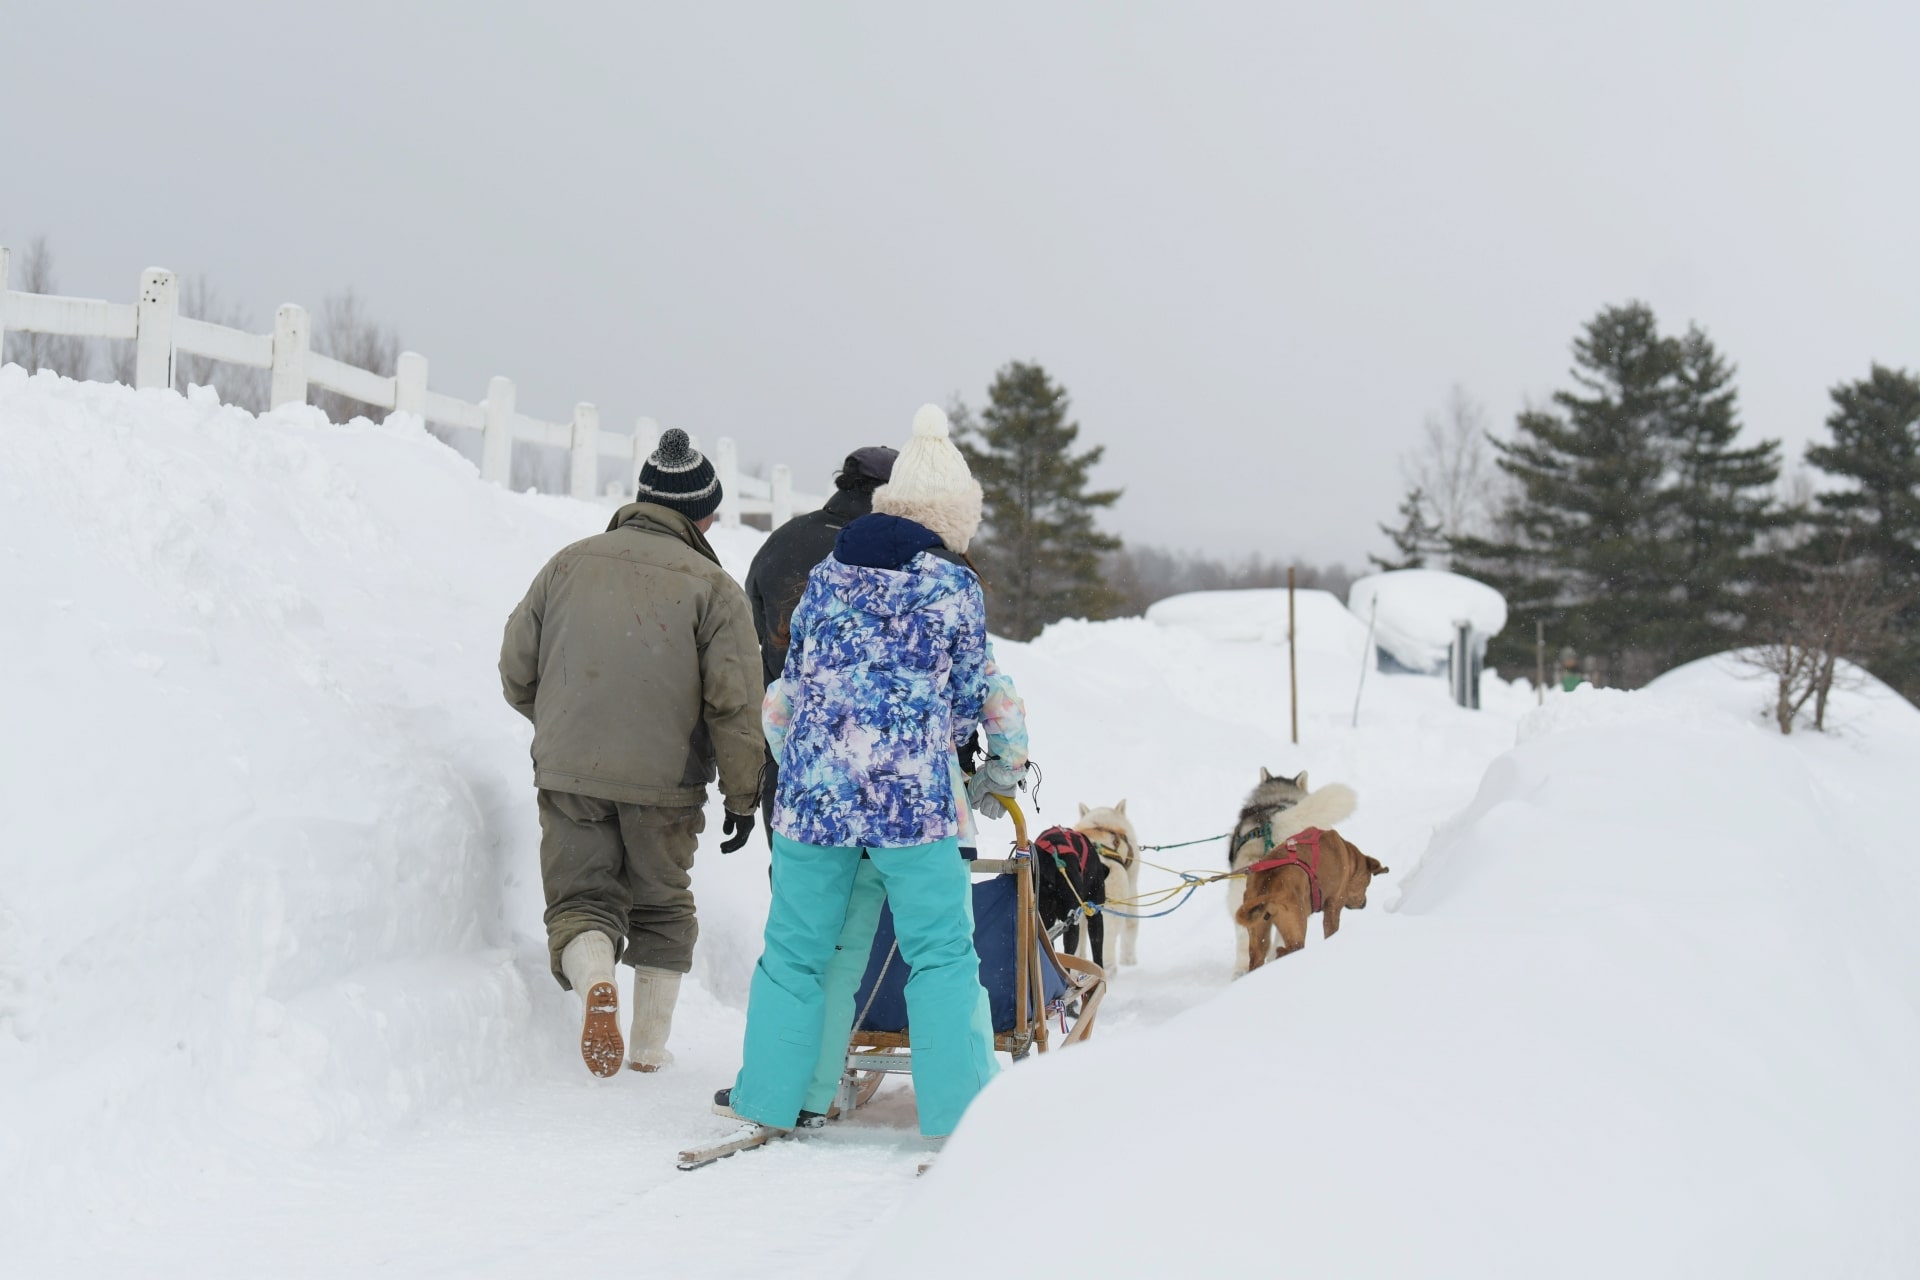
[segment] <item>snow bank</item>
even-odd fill
[[[1663,674],[1647,686],[1672,698],[1705,704],[1725,714],[1778,732],[1775,717],[1776,677],[1755,667],[1744,652],[1730,652],[1703,658]],[[1903,736],[1916,726],[1913,706],[1888,686],[1854,663],[1842,660],[1838,667],[1826,717],[1826,733],[1837,738]],[[1811,731],[1812,707],[1809,703],[1797,722],[1796,732]]]
[[[610,507],[502,492],[413,422],[335,426],[306,408],[255,417],[213,400],[73,383],[0,367],[0,652],[12,686],[0,760],[0,1216],[41,1225],[81,1211],[108,1222],[187,1168],[244,1168],[263,1154],[377,1136],[422,1115],[557,1068],[576,1015],[546,972],[527,725],[501,701],[494,667],[503,620],[552,551],[605,526]],[[698,885],[709,928],[698,975],[725,999],[741,1000],[764,899],[764,868],[707,859]],[[737,573],[759,536],[718,542]]]
[[[1483,637],[1495,636],[1506,626],[1507,608],[1504,598],[1490,586],[1460,575],[1438,570],[1412,569],[1371,575],[1355,581],[1349,589],[1348,607],[1363,625],[1376,608],[1375,644],[1409,670],[1421,672],[1445,671],[1457,624],[1467,622]]]
[[[1920,1241],[1906,1203],[1920,1173],[1920,1106],[1910,1086],[1920,1055],[1920,948],[1909,928],[1920,890],[1908,851],[1920,801],[1890,785],[1920,767],[1920,712],[1882,704],[1883,726],[1851,740],[1784,738],[1714,709],[1711,670],[1689,674],[1689,696],[1587,690],[1554,699],[1526,720],[1519,745],[1493,763],[1470,806],[1442,826],[1379,928],[1370,912],[1145,1036],[1099,1041],[1003,1077],[980,1101],[919,1197],[876,1239],[871,1258],[930,1277],[975,1275],[981,1259],[951,1245],[995,1215],[1072,1106],[1072,1164],[1101,1170],[1126,1212],[1072,1241],[1077,1264],[1094,1273],[1147,1275],[1283,1268],[1305,1274],[1512,1276],[1910,1274]]]

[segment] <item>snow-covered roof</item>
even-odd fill
[[[1427,671],[1444,665],[1457,625],[1466,621],[1482,636],[1498,635],[1507,621],[1507,604],[1498,591],[1474,579],[1442,570],[1412,569],[1386,572],[1358,579],[1349,590],[1348,607],[1364,626],[1377,601],[1378,613],[1374,623],[1376,645],[1413,671]]]

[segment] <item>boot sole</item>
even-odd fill
[[[581,1051],[584,1062],[595,1076],[605,1078],[617,1075],[625,1058],[625,1045],[620,1031],[617,987],[612,982],[601,982],[593,985],[585,995],[586,1012],[581,1035]]]

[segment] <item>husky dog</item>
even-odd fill
[[[1105,896],[1129,904],[1122,909],[1131,913],[1138,910],[1131,903],[1137,895],[1137,876],[1140,848],[1136,832],[1126,813],[1126,800],[1109,807],[1089,807],[1083,803],[1079,804],[1080,816],[1074,827],[1092,840],[1107,868]],[[1113,948],[1115,963],[1107,968],[1110,977],[1119,966],[1137,964],[1136,945],[1139,921],[1129,915],[1110,916],[1118,945]]]
[[[1357,797],[1350,787],[1335,783],[1309,793],[1305,771],[1292,778],[1274,776],[1263,766],[1259,783],[1247,797],[1234,828],[1229,850],[1229,868],[1237,872],[1262,859],[1287,838],[1309,828],[1328,828],[1350,816],[1357,806]],[[1250,969],[1250,939],[1246,927],[1238,921],[1246,892],[1246,879],[1237,878],[1228,882],[1228,909],[1235,922],[1235,977],[1244,975]]]

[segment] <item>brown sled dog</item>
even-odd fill
[[[1248,969],[1262,967],[1272,950],[1272,932],[1277,929],[1281,942],[1276,958],[1303,948],[1310,914],[1318,910],[1323,916],[1323,937],[1331,937],[1337,930],[1342,909],[1364,909],[1371,879],[1390,870],[1331,830],[1309,830],[1289,837],[1248,865],[1243,902],[1234,918],[1247,932],[1249,942]]]

